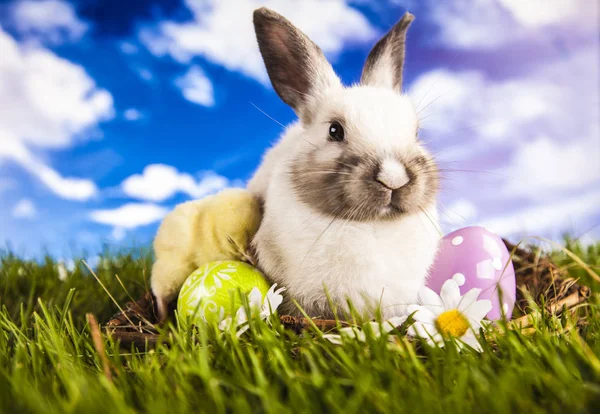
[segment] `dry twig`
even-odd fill
[[[98,323],[94,315],[90,313],[86,313],[86,318],[88,322],[94,346],[99,357],[103,370],[105,376],[109,382],[112,382],[112,375],[109,362],[105,352],[104,344]]]

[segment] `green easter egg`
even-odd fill
[[[238,288],[245,293],[249,293],[254,287],[258,288],[264,298],[270,287],[262,273],[252,266],[243,262],[235,261],[218,261],[208,263],[195,271],[187,278],[180,292],[177,305],[178,313],[183,316],[194,316],[194,323],[202,321],[210,323],[218,323],[224,318],[231,316],[231,310],[239,308],[243,304],[237,292]],[[234,302],[232,307],[230,291],[233,291]]]

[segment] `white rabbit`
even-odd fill
[[[343,86],[318,46],[282,16],[266,8],[254,11],[254,24],[260,50],[273,86],[281,99],[293,108],[300,120],[288,127],[278,143],[268,151],[247,188],[264,203],[264,216],[253,244],[260,268],[275,282],[286,287],[288,297],[295,300],[310,316],[332,317],[327,294],[335,307],[347,310],[346,302],[349,298],[359,311],[370,312],[378,304],[386,317],[397,314],[416,299],[418,291],[424,284],[440,238],[436,207],[438,172],[435,162],[418,139],[418,116],[409,98],[402,94],[402,72],[406,31],[414,17],[408,12],[375,46],[368,56],[359,85]],[[298,308],[288,299],[283,312],[298,314]]]

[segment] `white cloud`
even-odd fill
[[[73,260],[73,259],[62,259],[58,261],[64,263],[65,267],[69,272],[73,272],[74,271],[76,266],[74,261]]]
[[[113,240],[118,242],[123,240],[126,236],[127,233],[125,229],[120,227],[115,227],[112,232],[111,235],[111,236]]]
[[[128,121],[137,121],[143,118],[145,116],[142,112],[135,108],[127,108],[123,113],[123,117]]]
[[[515,180],[511,180],[506,184],[503,193],[513,195],[522,195],[533,199],[554,197],[557,192],[564,195],[575,190],[589,188],[600,183],[600,137],[596,136],[588,139],[571,143],[557,143],[545,137],[526,143],[519,147],[510,163],[504,170],[510,174],[518,174]]]
[[[472,201],[462,198],[460,198],[446,206],[442,206],[440,209],[440,220],[444,225],[444,227],[448,227],[452,230],[461,226],[465,226],[473,223],[478,216],[479,212],[477,206]]]
[[[14,24],[17,31],[28,38],[32,38],[40,41],[54,44],[58,44],[68,41],[73,42],[79,40],[85,33],[88,29],[88,24],[80,20],[77,15],[71,4],[62,0],[43,0],[39,1],[29,0],[22,0],[14,3],[11,9],[11,13]]]
[[[566,23],[591,24],[595,21],[594,17],[598,10],[597,3],[584,0],[530,0],[526,1],[518,0],[497,0],[519,23],[526,27],[533,28],[539,28],[547,26],[562,25]]]
[[[231,71],[236,71],[268,85],[268,78],[256,42],[252,22],[252,11],[263,5],[273,9],[285,16],[306,33],[330,56],[338,54],[347,43],[372,41],[377,33],[365,16],[342,0],[303,0],[300,8],[296,2],[285,0],[186,0],[185,2],[193,15],[193,20],[189,22],[164,21],[155,26],[143,29],[139,35],[141,40],[154,55],[161,56],[168,55],[180,62],[187,63],[195,56],[200,56]]]
[[[126,54],[127,55],[133,55],[137,54],[139,50],[137,46],[133,43],[124,41],[125,42],[120,43],[119,47],[122,53]]]
[[[496,230],[503,234],[516,231],[520,225],[531,232],[546,227],[559,215],[562,207],[564,217],[555,221],[554,229],[567,225],[566,218],[576,211],[583,215],[577,219],[584,222],[599,210],[590,208],[591,204],[575,208],[563,202],[598,187],[600,183],[600,113],[598,109],[598,91],[600,87],[600,67],[589,62],[600,62],[600,52],[597,47],[583,46],[565,55],[541,62],[528,73],[508,79],[492,79],[477,71],[454,72],[446,69],[429,72],[416,79],[409,92],[422,110],[422,135],[429,143],[441,164],[444,176],[453,180],[443,182],[446,191],[451,188],[450,196],[469,199],[481,213],[478,219],[485,220],[495,215]],[[502,217],[500,211],[512,211],[524,204],[531,206],[522,213],[527,220],[510,215]],[[539,213],[539,218],[529,219]]]
[[[492,218],[481,223],[485,227],[502,235],[523,236],[537,236],[541,234],[556,235],[557,231],[567,230],[572,231],[588,230],[590,225],[596,225],[592,221],[595,215],[597,219],[600,213],[598,207],[600,203],[600,192],[596,190],[587,192],[576,197],[568,197],[560,201],[543,203],[501,216]]]
[[[154,204],[146,203],[129,203],[114,209],[97,210],[90,212],[90,219],[95,222],[111,226],[122,229],[132,229],[151,224],[160,220],[167,214],[168,210],[165,208]]]
[[[130,197],[140,199],[152,201],[162,201],[167,199],[179,192],[184,193],[194,198],[200,198],[220,190],[228,186],[229,182],[226,178],[214,173],[207,173],[197,181],[191,174],[181,173],[174,167],[162,164],[153,164],[145,167],[143,173],[130,176],[122,182],[121,187],[124,193]]]
[[[81,201],[86,201],[93,197],[97,194],[97,187],[93,181],[86,179],[72,178],[64,177],[51,168],[43,164],[37,163],[24,166],[34,174],[52,191],[58,196],[68,200]]]
[[[95,269],[100,265],[101,261],[101,260],[100,256],[96,255],[92,256],[90,256],[84,259],[87,264],[90,268]]]
[[[77,201],[84,201],[89,199],[97,194],[97,188],[94,182],[90,180],[68,177],[64,177],[55,170],[48,166],[41,160],[33,154],[14,136],[7,134],[2,134],[2,128],[0,125],[0,159],[7,158],[17,163],[24,169],[37,178],[50,190],[55,194],[65,199]]]
[[[85,133],[96,127],[98,123],[114,116],[112,96],[105,90],[99,89],[82,67],[57,56],[45,48],[19,45],[12,37],[0,29],[0,50],[2,54],[0,61],[0,159],[5,158],[16,162],[39,179],[54,192],[61,197],[77,200],[85,200],[97,193],[94,183],[88,180],[62,177],[59,172],[48,166],[35,152],[46,149],[61,149],[70,147],[80,140],[86,139]]]
[[[19,219],[34,219],[37,215],[37,210],[34,204],[31,200],[27,199],[22,199],[17,202],[13,208],[12,212],[12,216]]]
[[[208,107],[213,106],[215,102],[214,99],[213,87],[211,81],[204,73],[200,67],[195,65],[190,67],[186,74],[176,79],[175,84],[182,92],[185,99],[191,102]]]
[[[428,17],[439,26],[438,40],[442,43],[461,48],[493,48],[506,43],[535,38],[545,40],[544,35],[558,30],[567,32],[594,33],[598,26],[598,7],[597,2],[586,0],[459,0],[441,2],[428,0]]]
[[[106,90],[97,88],[94,81],[82,67],[57,56],[47,49],[33,47],[19,46],[11,36],[0,30],[0,49],[3,55],[0,64],[0,131],[4,132],[8,131],[13,135],[17,136],[20,141],[40,147],[62,148],[71,145],[76,135],[96,125],[98,121],[108,119],[113,116],[112,97]]]
[[[597,110],[600,84],[600,67],[588,63],[600,60],[600,52],[594,47],[578,50],[568,57],[545,62],[528,74],[506,80],[493,80],[476,71],[456,72],[444,69],[427,72],[416,79],[410,87],[410,94],[420,111],[421,125],[426,133],[435,141],[445,141],[452,140],[468,146],[469,151],[478,146],[490,149],[494,146],[517,147],[544,135],[565,145],[599,136],[600,115]],[[450,151],[458,152],[455,144]]]
[[[493,81],[485,78],[482,73],[477,71],[455,72],[445,69],[438,69],[422,75],[411,85],[410,94],[418,105],[423,128],[437,134],[446,134],[475,128],[479,137],[492,141],[502,141],[518,130],[526,133],[522,127],[545,117],[550,118],[555,112],[558,116],[565,117],[560,100],[568,93],[566,85],[557,84],[541,76],[531,76],[503,81]]]
[[[153,74],[149,69],[143,68],[137,68],[136,71],[140,78],[145,81],[148,82],[152,81],[154,79],[154,75]]]

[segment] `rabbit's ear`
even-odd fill
[[[361,78],[361,83],[365,85],[389,87],[401,92],[402,88],[402,75],[405,56],[405,43],[407,30],[414,18],[412,14],[407,12],[397,24],[374,46],[369,55],[364,66]]]
[[[275,90],[284,102],[291,106],[301,118],[310,117],[312,111],[311,102],[321,91],[341,85],[331,66],[323,54],[320,48],[290,22],[282,16],[269,9],[263,7],[254,11],[253,21],[260,51],[262,55],[269,77]]]

